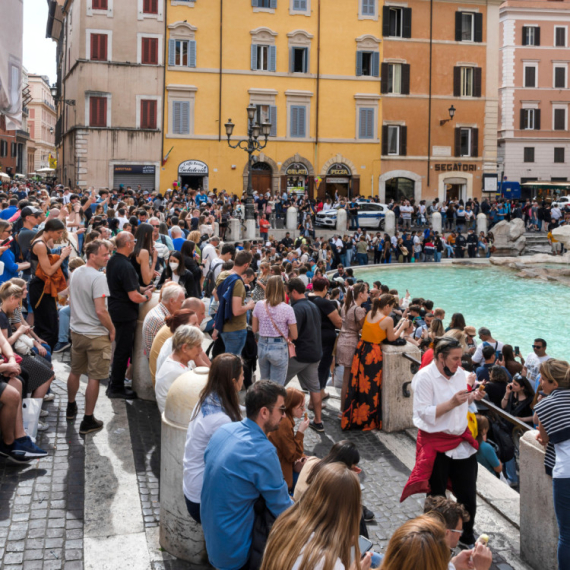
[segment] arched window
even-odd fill
[[[385,199],[387,204],[392,200],[396,201],[409,200],[414,200],[415,194],[415,182],[409,178],[399,177],[386,181],[385,192]]]

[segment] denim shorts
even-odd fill
[[[289,358],[288,344],[283,337],[260,337],[258,343],[258,359],[260,371],[260,378],[263,380],[268,380],[284,386],[286,380]]]

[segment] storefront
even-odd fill
[[[353,177],[350,167],[343,163],[335,163],[328,168],[326,178],[326,185],[321,184],[319,191],[320,197],[328,196],[334,199],[337,194],[341,197],[345,197],[349,198],[359,195],[359,181],[358,177]]]
[[[118,190],[121,186],[125,189],[130,186],[132,189],[136,189],[139,184],[143,190],[153,191],[157,187],[156,180],[156,165],[125,165],[121,164],[113,166],[113,188]]]
[[[208,173],[209,175],[208,167],[204,162],[196,160],[188,160],[181,163],[178,169],[179,185],[183,188],[186,186],[193,190],[204,189],[209,190]]]
[[[301,163],[292,163],[286,170],[286,186],[288,194],[303,194],[309,191],[309,172],[306,166]]]

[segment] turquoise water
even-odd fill
[[[570,361],[570,347],[567,334],[570,329],[570,289],[564,285],[517,277],[516,272],[491,266],[479,267],[446,266],[434,264],[428,267],[420,266],[411,268],[381,269],[356,269],[354,274],[370,283],[377,280],[398,291],[402,298],[407,288],[411,296],[434,300],[435,307],[445,308],[446,318],[444,324],[448,326],[452,313],[458,312],[463,313],[467,325],[489,328],[494,338],[506,344],[519,347],[523,358],[532,351],[533,338],[543,338],[548,342],[547,354]]]

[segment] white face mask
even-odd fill
[[[179,267],[179,263],[170,262],[169,265],[172,271],[176,271],[178,268]]]

